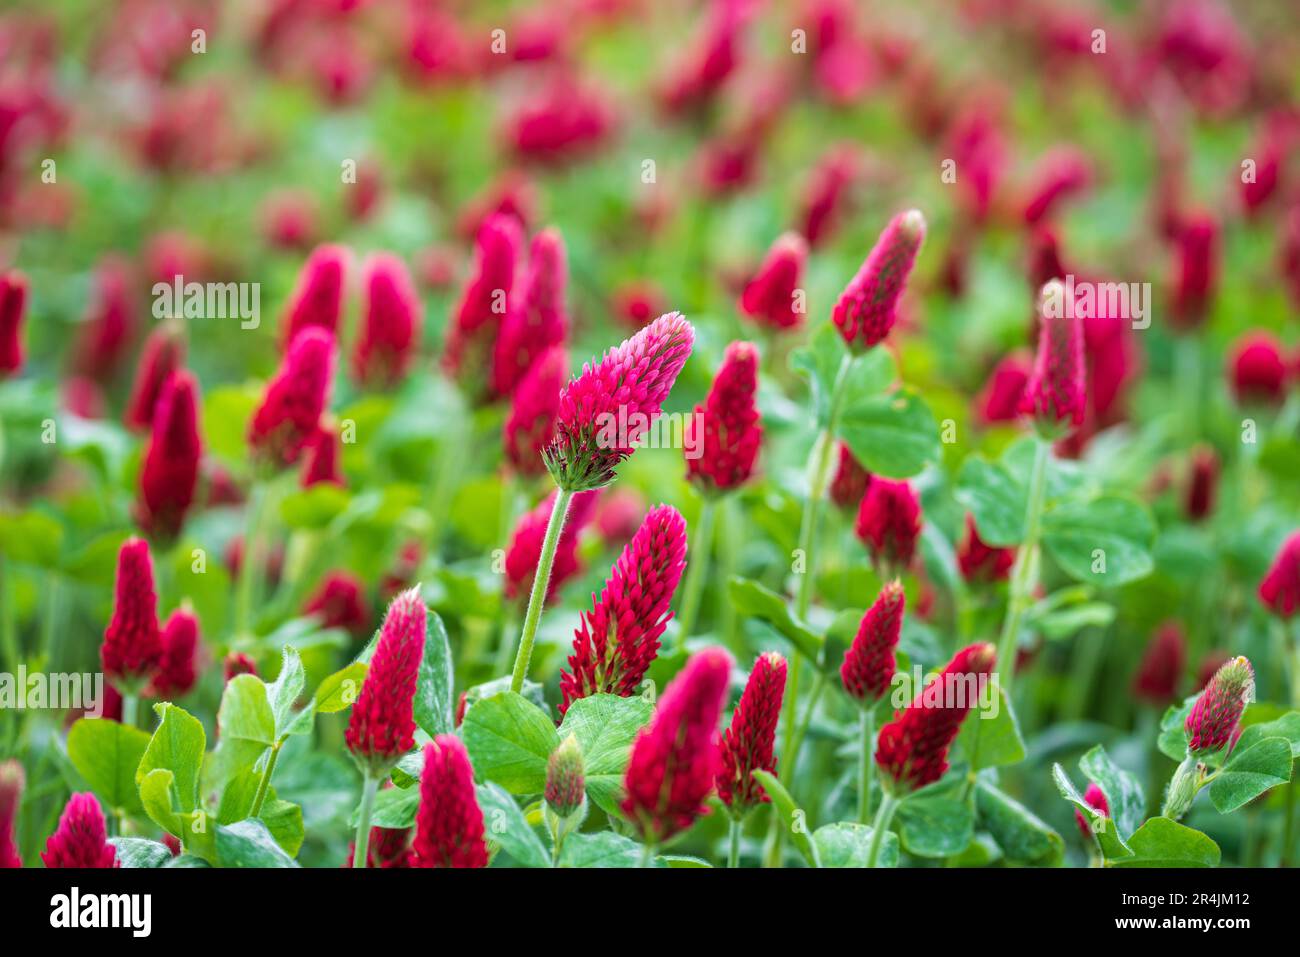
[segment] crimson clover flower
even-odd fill
[[[787,676],[787,661],[777,652],[766,652],[757,658],[730,724],[722,738],[721,765],[715,785],[720,799],[737,818],[753,806],[770,800],[753,776],[753,771],[760,770],[772,773],[776,772],[775,738]]]

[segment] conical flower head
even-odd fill
[[[752,774],[759,769],[774,774],[776,770],[775,739],[787,676],[787,661],[777,652],[768,652],[758,656],[730,725],[723,736],[721,751],[721,765],[716,782],[718,796],[734,815],[739,816],[752,806],[770,801]]]
[[[1043,287],[1039,305],[1040,337],[1036,358],[1020,404],[1020,412],[1032,416],[1039,433],[1049,440],[1064,437],[1084,422],[1086,403],[1083,327],[1071,303],[1067,303],[1065,285],[1053,280]]]
[[[799,287],[808,252],[808,242],[797,233],[789,232],[778,237],[766,255],[757,272],[747,284],[742,294],[739,305],[740,311],[761,325],[783,330],[797,328],[802,322],[807,308],[799,294]]]
[[[838,449],[837,466],[829,487],[829,497],[836,506],[846,510],[858,508],[872,478],[871,474],[861,465],[845,443],[841,442]]]
[[[465,289],[452,317],[442,362],[445,371],[458,378],[473,376],[480,391],[486,393],[491,378],[490,367],[495,342],[512,304],[517,266],[522,244],[522,236],[518,219],[511,215],[493,214],[483,221],[475,240],[475,272]]]
[[[855,352],[864,352],[885,339],[895,323],[898,303],[924,237],[926,226],[924,216],[918,210],[909,210],[894,217],[882,233],[860,269],[844,290],[832,313],[832,319],[850,349]]]
[[[287,305],[283,321],[282,342],[290,346],[304,329],[317,327],[337,337],[343,308],[346,274],[349,257],[348,249],[338,245],[328,244],[316,247],[303,266]]]
[[[704,811],[703,802],[712,789],[721,763],[718,726],[729,683],[731,657],[720,648],[711,648],[695,654],[663,692],[651,722],[639,731],[633,744],[625,776],[626,796],[620,808],[646,840],[657,844],[690,826]]]
[[[516,600],[528,594],[539,561],[546,530],[557,495],[553,492],[521,518],[514,531],[504,559],[504,594],[507,599]],[[578,492],[574,497],[559,538],[545,601],[552,602],[564,584],[582,570],[578,549],[579,535],[593,517],[595,503],[600,491]]]
[[[546,351],[564,345],[568,324],[565,301],[567,281],[567,265],[565,247],[559,231],[553,228],[540,231],[530,243],[529,262],[521,283],[522,289],[502,325],[493,355],[493,392],[502,396],[510,395],[519,385],[529,370]]]
[[[518,473],[525,476],[540,475],[546,470],[542,452],[552,440],[563,387],[567,378],[568,358],[563,346],[553,346],[541,354],[523,375],[513,393],[510,411],[503,426],[503,442],[507,460]]]
[[[151,677],[161,660],[162,648],[157,617],[157,601],[154,585],[153,568],[148,544],[141,539],[131,538],[124,542],[118,553],[113,612],[101,646],[101,659],[106,676],[123,692],[135,692]]]
[[[180,324],[174,320],[166,320],[151,332],[144,344],[124,417],[125,425],[136,430],[146,430],[152,426],[158,401],[166,384],[174,372],[182,367],[185,356],[185,343]]]
[[[592,611],[584,614],[577,630],[567,668],[561,675],[560,686],[563,698],[560,710],[563,715],[574,700],[598,693],[609,693],[629,697],[638,692],[641,681],[656,656],[661,638],[671,617],[669,606],[684,569],[687,544],[685,520],[672,506],[661,505],[651,510],[616,562]]]
[[[0,377],[16,373],[21,369],[24,359],[22,339],[22,329],[27,293],[27,282],[24,275],[16,271],[0,273]]]
[[[1178,622],[1169,621],[1161,625],[1152,637],[1145,651],[1134,681],[1134,693],[1145,700],[1159,706],[1164,706],[1177,697],[1178,686],[1186,663],[1186,640]]]
[[[41,857],[47,868],[111,868],[120,866],[114,848],[107,840],[105,820],[99,803],[91,793],[76,793],[70,797],[54,833],[49,839]]]
[[[948,768],[948,752],[969,710],[978,704],[981,692],[996,661],[996,649],[989,643],[978,643],[960,650],[939,675],[917,694],[911,703],[879,731],[875,760],[884,775],[883,784],[897,795],[919,789],[940,779]]]
[[[985,424],[1014,421],[1018,419],[1023,396],[1032,371],[1032,366],[1028,359],[1018,354],[1012,354],[1003,358],[992,371],[986,384],[976,402],[977,416]]]
[[[678,313],[665,314],[604,355],[599,362],[584,365],[581,374],[569,382],[561,394],[554,437],[542,454],[548,470],[559,488],[572,491],[602,487],[613,480],[617,466],[628,457],[656,419],[694,344],[694,328]]]
[[[1206,319],[1217,282],[1219,251],[1219,228],[1217,222],[1207,214],[1193,214],[1184,222],[1177,235],[1172,317],[1177,328],[1192,329],[1199,327]]]
[[[1217,496],[1220,467],[1219,457],[1211,446],[1202,445],[1193,450],[1189,480],[1184,500],[1184,511],[1190,521],[1201,521],[1208,517],[1214,509]]]
[[[585,774],[583,753],[575,735],[570,733],[551,754],[548,761],[544,795],[548,809],[559,818],[567,819],[580,811],[585,800]]]
[[[302,611],[304,615],[315,616],[323,628],[345,630],[357,636],[363,635],[370,630],[370,616],[365,597],[365,585],[353,574],[342,571],[334,571],[327,574],[317,589],[304,604]]]
[[[855,529],[857,535],[867,548],[875,566],[882,576],[901,574],[911,564],[922,529],[920,500],[908,482],[873,477],[860,503]]]
[[[279,370],[267,385],[261,402],[250,422],[248,438],[254,460],[269,467],[279,469],[295,463],[308,443],[316,436],[321,415],[326,407],[333,369],[334,336],[321,328],[312,325],[298,334],[292,342]]]
[[[423,309],[406,265],[400,257],[385,252],[370,257],[363,266],[362,275],[363,300],[361,326],[353,354],[353,375],[366,388],[391,388],[403,379],[413,357],[423,319]]]
[[[377,643],[345,733],[346,744],[358,761],[376,771],[388,768],[414,746],[415,723],[413,709],[419,667],[423,658],[428,614],[417,588],[413,588],[399,595],[390,605],[381,628]]]
[[[1192,755],[1203,756],[1217,752],[1234,742],[1240,720],[1247,704],[1254,699],[1254,673],[1249,661],[1242,655],[1221,666],[1201,693],[1187,717],[1184,725],[1189,751]]]
[[[196,681],[196,655],[199,639],[199,621],[188,604],[173,612],[164,625],[161,631],[162,654],[158,670],[150,683],[149,696],[162,699],[174,700],[186,694],[193,688]]]
[[[478,868],[487,866],[488,858],[483,815],[476,798],[472,766],[464,746],[455,735],[440,735],[424,747],[424,768],[420,781],[420,802],[416,820],[416,835],[413,842],[413,866],[429,868]]]
[[[147,533],[163,541],[171,541],[179,533],[186,514],[193,502],[199,478],[202,445],[198,429],[198,388],[193,375],[183,369],[170,376],[157,402],[151,437],[143,459],[140,476],[140,498],[137,508],[137,520]]]
[[[1279,551],[1258,589],[1258,596],[1262,604],[1272,613],[1283,619],[1289,619],[1300,612],[1300,530],[1288,538]]]
[[[740,486],[752,476],[762,437],[762,428],[756,403],[758,360],[758,349],[751,343],[739,341],[730,344],[705,402],[697,405],[684,430],[684,445],[686,453],[687,478],[705,493],[725,492]]]
[[[848,694],[863,706],[873,706],[888,690],[896,669],[895,650],[900,636],[905,604],[905,594],[900,581],[894,580],[884,586],[876,600],[864,615],[854,639],[845,653],[840,672],[843,687]]]
[[[17,760],[10,759],[0,762],[0,869],[22,868],[22,864],[15,836],[17,815],[25,782],[23,767]]]

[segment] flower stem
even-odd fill
[[[884,842],[884,836],[888,830],[899,802],[886,790],[882,797],[882,801],[872,824],[872,831],[865,868],[876,868],[880,850]]]
[[[805,736],[818,702],[826,684],[825,675],[819,670],[814,675],[814,680],[805,707],[804,713],[797,726],[794,738],[789,749],[789,753],[796,756],[800,753]],[[789,767],[788,771],[783,767],[787,781],[792,777],[795,771],[794,767]]]
[[[512,677],[511,690],[517,693],[521,691],[526,676],[539,623],[549,584],[553,562],[561,533],[574,493],[563,489],[558,489],[549,519],[530,596]]]
[[[136,692],[122,693],[122,724],[126,727],[135,728],[137,725],[137,715],[139,698]]]
[[[741,823],[737,818],[732,818],[730,822],[729,831],[729,842],[728,869],[737,869],[739,866],[739,858],[741,831]]]
[[[1009,695],[1015,664],[1021,620],[1032,598],[1038,575],[1038,541],[1045,494],[1047,465],[1050,457],[1050,445],[1042,437],[1035,437],[1035,456],[1031,474],[1025,522],[1025,539],[1018,550],[1010,585],[1007,609],[998,645],[997,676],[1003,691]]]
[[[653,862],[655,854],[655,843],[648,841],[643,844],[639,863],[639,867],[644,868],[653,867]]]
[[[861,732],[862,738],[859,771],[859,822],[865,824],[870,817],[871,788],[874,766],[874,709],[863,707],[861,715]]]
[[[1183,424],[1184,437],[1189,444],[1193,443],[1198,439],[1200,412],[1200,368],[1201,364],[1200,341],[1196,334],[1186,333],[1177,338],[1175,346],[1175,368],[1177,400],[1183,404]]]
[[[3,652],[7,668],[16,674],[21,659],[21,655],[17,637],[17,630],[14,606],[15,590],[13,586],[14,567],[0,554],[0,648]]]
[[[683,649],[697,618],[704,585],[707,577],[712,541],[712,532],[715,513],[715,501],[707,496],[702,503],[696,527],[694,559],[688,562],[688,566],[675,645],[677,650]]]
[[[282,737],[272,748],[250,811],[250,817],[255,817],[259,815],[268,794],[271,780],[282,744],[284,739]]]
[[[362,795],[354,847],[353,868],[360,869],[367,866],[372,813],[379,783],[378,779],[367,769],[364,773]]]
[[[260,529],[268,491],[263,482],[255,480],[250,490],[246,512],[246,522],[242,545],[242,554],[237,585],[235,628],[236,637],[249,635],[253,595],[253,589],[260,546]]]

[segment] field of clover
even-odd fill
[[[1300,74],[1300,34],[1293,1],[797,0],[474,2],[467,0],[83,0],[5,5],[0,33],[0,867],[1273,867],[1300,861]]]

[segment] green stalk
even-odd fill
[[[676,650],[682,650],[695,624],[707,575],[711,549],[713,524],[716,504],[713,498],[705,497],[702,502],[696,528],[694,559],[688,562],[687,574],[683,589],[683,597],[675,644]]]
[[[874,712],[872,708],[864,707],[861,712],[860,722],[862,738],[859,771],[859,822],[866,824],[870,816],[871,788],[874,766]]]
[[[16,618],[14,610],[13,567],[0,554],[0,646],[5,656],[7,668],[16,673],[21,660],[17,636]]]
[[[739,866],[739,856],[741,832],[741,823],[737,818],[732,818],[730,822],[729,831],[729,842],[728,869],[737,869]]]
[[[877,812],[872,825],[872,831],[865,868],[874,868],[878,859],[880,850],[883,845],[883,839],[889,828],[898,805],[898,800],[886,790],[883,795],[881,804]]]
[[[727,583],[737,574],[740,536],[743,532],[742,523],[737,518],[734,497],[728,497],[721,505],[721,536],[716,536],[721,566],[720,586],[717,597],[718,633],[726,646],[737,650],[736,614],[727,592]]]
[[[237,598],[235,624],[235,635],[240,638],[249,634],[253,600],[253,589],[260,546],[260,531],[268,493],[264,482],[255,479],[250,490],[247,508],[242,555],[237,585]]]
[[[643,844],[640,858],[638,866],[642,868],[652,867],[655,853],[655,843],[648,841]]]
[[[514,666],[511,684],[511,690],[517,693],[521,691],[525,680],[548,587],[554,558],[560,536],[574,492],[559,488],[548,523],[530,596],[519,647]]]
[[[258,787],[250,813],[250,817],[258,817],[269,791],[271,779],[274,771],[280,750],[284,740],[282,737],[272,748],[262,777]]]
[[[126,727],[136,728],[137,724],[137,714],[139,697],[137,692],[124,693],[122,695],[122,724]]]
[[[1184,403],[1183,429],[1185,438],[1189,445],[1197,441],[1200,424],[1200,341],[1195,334],[1185,333],[1176,339],[1175,369],[1178,400]]]
[[[359,810],[358,823],[354,845],[353,869],[361,869],[367,866],[369,841],[371,828],[370,824],[375,800],[380,780],[367,768],[364,773],[361,804]]]
[[[815,673],[812,687],[809,694],[803,715],[797,726],[795,735],[788,752],[794,755],[799,755],[813,714],[826,683],[825,675],[819,670]],[[791,768],[789,774],[793,775],[795,769]]]
[[[1045,494],[1047,464],[1050,457],[1050,445],[1041,437],[1035,437],[1035,456],[1031,475],[1025,523],[1025,539],[1018,550],[1010,585],[1007,610],[998,644],[997,675],[1003,691],[1009,695],[1014,670],[1021,620],[1033,597],[1032,593],[1037,583],[1039,534]]]

